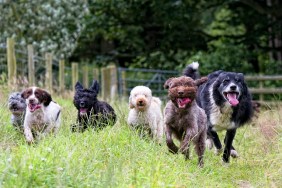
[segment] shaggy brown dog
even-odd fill
[[[191,142],[193,142],[195,146],[195,150],[198,156],[198,164],[201,168],[203,165],[203,157],[205,149],[205,145],[207,126],[207,118],[204,110],[200,108],[197,104],[195,99],[198,86],[205,82],[208,79],[205,77],[194,81],[192,78],[184,76],[175,78],[171,78],[166,81],[164,85],[165,89],[169,89],[168,94],[170,101],[166,105],[164,115],[166,132],[166,142],[169,149],[172,153],[176,153],[179,151],[185,155],[185,159],[189,159],[189,147]],[[180,149],[175,145],[172,138],[172,133],[180,142]]]

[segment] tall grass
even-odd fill
[[[216,156],[212,150],[207,150],[204,159],[205,165],[202,169],[197,167],[197,155],[192,150],[191,160],[185,161],[183,156],[169,153],[165,144],[159,145],[147,139],[142,139],[126,125],[128,110],[127,103],[123,101],[112,102],[118,117],[117,123],[112,127],[107,127],[100,131],[89,130],[82,133],[72,133],[69,126],[76,121],[76,111],[70,98],[66,99],[55,97],[55,99],[63,108],[61,129],[55,137],[51,135],[41,140],[36,145],[27,145],[23,136],[14,130],[10,122],[10,114],[7,107],[7,92],[0,93],[0,187],[278,187],[282,185],[282,170],[281,135],[282,121],[280,115],[281,109],[262,111],[258,119],[251,124],[238,130],[234,143],[240,155],[238,159],[232,159],[229,165],[222,164],[220,156]]]

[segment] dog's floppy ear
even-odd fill
[[[95,92],[99,93],[99,84],[97,80],[93,80],[93,82],[89,89],[92,90],[97,91]]]
[[[244,74],[242,73],[237,73],[237,75],[238,75],[240,79],[244,81]]]
[[[83,88],[83,86],[78,80],[75,86],[75,90],[82,90]]]
[[[165,89],[169,89],[171,82],[173,79],[174,78],[170,78],[165,82],[164,87]]]
[[[46,106],[48,106],[52,100],[52,98],[50,94],[46,91],[43,91],[44,97],[44,103],[42,103]]]
[[[202,78],[195,80],[195,85],[199,86],[207,81],[209,79],[206,77],[202,77]]]
[[[132,109],[134,108],[134,106],[132,102],[132,97],[130,95],[129,100],[129,108]]]
[[[27,99],[30,95],[32,91],[32,89],[31,88],[27,88],[29,89],[24,89],[26,90],[22,91],[21,96],[22,98]]]
[[[22,98],[27,99],[28,98],[27,94],[27,90],[23,90],[25,91],[22,91],[21,96]]]
[[[38,98],[40,101],[41,102],[42,102],[44,106],[48,106],[52,100],[52,98],[50,94],[46,91],[42,89],[37,89],[40,94],[38,97]]]

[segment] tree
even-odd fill
[[[88,13],[87,4],[85,1],[74,0],[68,1],[58,1],[54,0],[48,1],[41,0],[33,1],[8,1],[0,2],[0,8],[1,14],[0,21],[1,25],[0,30],[0,41],[5,41],[7,37],[14,37],[19,45],[26,46],[31,43],[41,52],[51,52],[58,58],[68,57],[71,55],[77,44],[77,40],[81,34],[85,27],[84,16]]]

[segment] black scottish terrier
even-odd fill
[[[95,129],[100,129],[108,125],[113,125],[116,121],[116,115],[113,108],[107,103],[102,101],[97,100],[97,96],[99,92],[99,85],[97,81],[93,79],[93,82],[89,89],[83,87],[81,83],[77,82],[75,86],[75,93],[73,102],[78,111],[77,122],[78,124],[72,126],[72,130],[73,132],[78,131],[82,132],[84,131],[89,127],[91,127]]]

